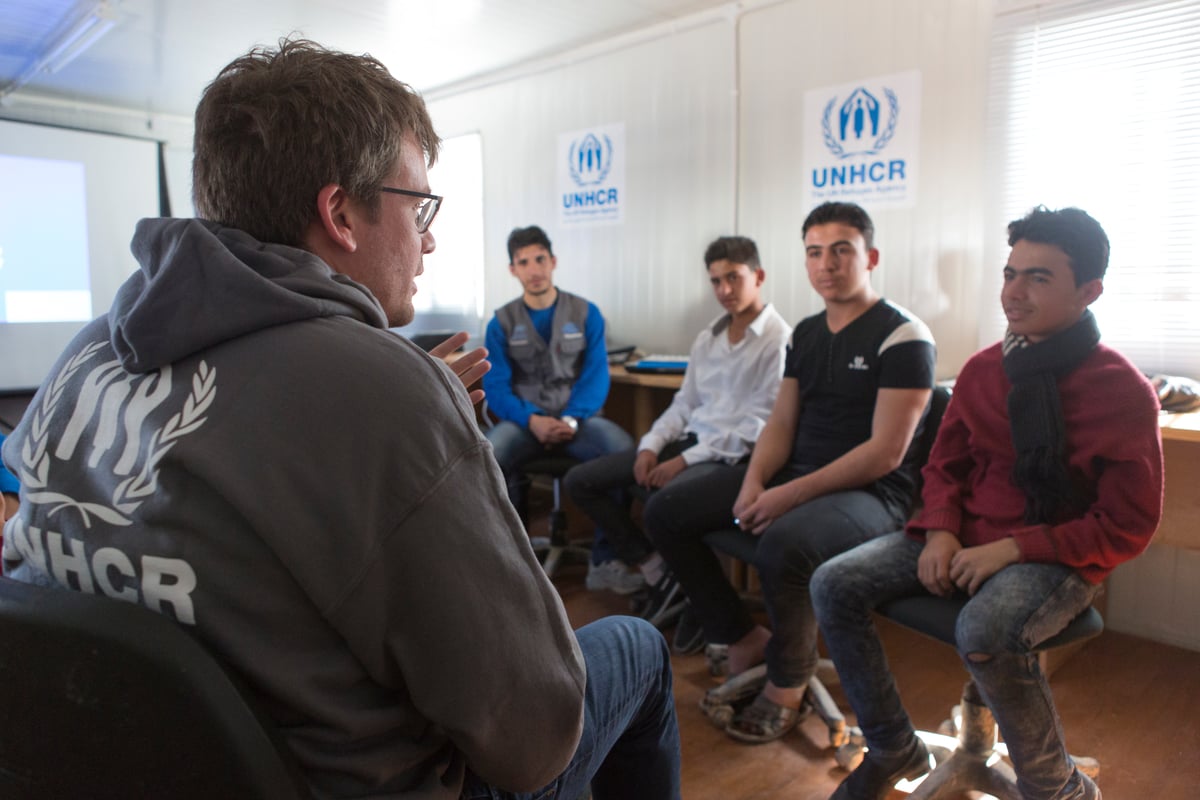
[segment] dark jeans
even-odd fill
[[[1062,728],[1046,681],[1032,648],[1059,632],[1091,603],[1098,589],[1069,568],[1056,564],[1018,563],[1003,568],[985,582],[958,615],[955,632],[959,654],[996,719],[1014,765],[1022,798],[1033,800],[1071,800],[1085,795],[1065,746]],[[868,747],[884,753],[900,752],[910,743],[915,731],[898,695],[871,616],[872,609],[888,600],[927,593],[917,577],[917,563],[924,544],[896,531],[831,560],[818,569],[812,579],[813,602],[827,646],[837,666],[844,691],[856,713]],[[991,656],[987,661],[974,661],[966,656],[973,653]]]
[[[663,636],[645,621],[631,617],[609,616],[576,631],[587,667],[584,728],[576,753],[562,774],[550,784],[534,792],[511,792],[492,787],[469,773],[461,797],[465,800],[541,800],[546,797],[573,800],[585,796],[590,784],[593,800],[677,800],[680,796],[680,745],[673,697],[670,656]]]
[[[637,566],[655,551],[653,545],[631,516],[628,490],[636,486],[632,470],[638,453],[636,447],[621,452],[599,457],[576,466],[565,476],[564,485],[573,502],[603,531],[617,557],[630,566]],[[717,470],[723,465],[713,462],[705,462],[687,467],[672,480],[671,484],[691,480]],[[695,435],[667,444],[659,455],[660,462],[674,457],[696,443]],[[647,498],[648,503],[658,492],[654,489]]]
[[[573,439],[549,449],[538,441],[528,429],[507,421],[501,421],[484,433],[493,446],[494,455],[506,477],[517,472],[524,463],[550,452],[566,454],[583,462],[600,456],[622,451],[633,445],[632,437],[615,423],[601,416],[593,416],[581,422]]]
[[[902,524],[904,511],[889,506],[871,493],[857,490],[832,493],[802,504],[778,518],[761,535],[754,562],[760,576],[773,635],[767,647],[768,676],[775,685],[786,688],[806,685],[817,664],[817,625],[809,596],[808,583],[813,571],[827,559]],[[732,511],[746,468],[742,466],[689,482],[670,494],[671,485],[658,492],[658,503],[646,509],[647,532],[679,580],[702,623],[709,643],[734,643],[753,630],[754,621],[722,569],[719,559],[702,540],[707,533],[733,527]],[[804,473],[785,468],[769,483],[776,486]]]
[[[494,455],[507,482],[510,501],[525,520],[525,492],[528,481],[520,472],[522,465],[547,453],[564,454],[585,462],[608,454],[622,451],[633,445],[632,437],[617,424],[601,416],[593,416],[581,422],[574,438],[570,441],[552,448],[545,447],[525,428],[508,421],[502,421],[486,431],[485,435],[493,447]],[[596,530],[592,556],[592,562],[598,564],[611,559],[613,552],[604,530],[601,526]]]

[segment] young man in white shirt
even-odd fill
[[[634,449],[598,458],[570,470],[564,483],[575,504],[604,530],[617,556],[631,566],[638,566],[652,589],[642,605],[641,614],[660,626],[674,617],[668,609],[680,610],[683,594],[642,530],[631,517],[622,491],[637,486],[649,491],[730,469],[748,456],[769,415],[780,385],[790,327],[774,308],[762,301],[761,290],[765,276],[754,241],[746,237],[722,236],[709,245],[704,258],[714,296],[725,312],[699,333],[690,349],[688,366],[683,383],[672,402]],[[700,643],[698,628],[692,627],[695,637],[676,637],[677,649],[692,650]],[[652,493],[646,506],[656,502]]]

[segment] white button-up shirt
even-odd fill
[[[692,345],[683,382],[669,406],[640,441],[637,449],[660,453],[664,446],[690,433],[697,435],[697,444],[682,452],[682,457],[688,465],[710,461],[737,462],[749,452],[765,425],[781,384],[786,348],[792,329],[769,303],[762,310],[737,344],[731,344],[728,335],[730,315],[723,315],[701,331]]]

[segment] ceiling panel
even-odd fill
[[[59,73],[35,75],[19,92],[190,117],[203,87],[225,64],[255,44],[269,44],[288,34],[299,34],[341,50],[372,53],[386,63],[394,75],[421,90],[428,90],[526,61],[726,4],[723,0],[383,0],[257,0],[109,0],[117,15],[117,25]],[[62,23],[99,0],[0,0],[0,88],[10,81],[35,59]]]

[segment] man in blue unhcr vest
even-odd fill
[[[522,283],[523,295],[498,309],[486,329],[486,346],[493,364],[483,383],[490,410],[500,421],[486,433],[508,483],[511,502],[520,510],[523,506],[525,485],[519,472],[522,465],[552,449],[584,461],[633,447],[632,437],[616,424],[598,415],[610,390],[603,317],[594,303],[556,288],[552,278],[557,261],[547,234],[538,226],[513,229],[507,243],[510,273]],[[630,572],[612,551],[598,530],[586,584],[590,590],[610,589],[626,595],[643,584],[641,574]]]

